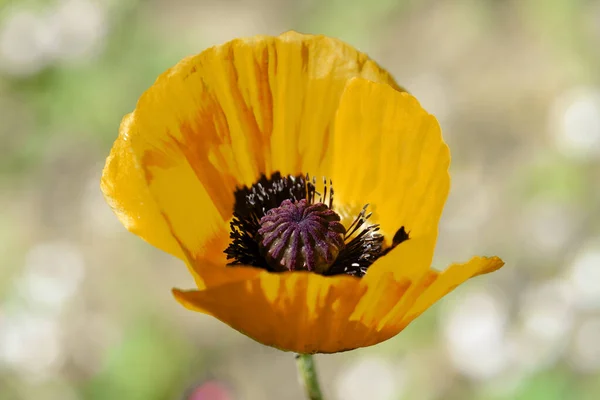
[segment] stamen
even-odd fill
[[[346,245],[343,252],[339,255],[334,265],[331,266],[325,275],[333,275],[343,273],[358,276],[363,276],[369,266],[381,255],[384,238],[379,232],[380,228],[379,224],[371,224],[361,228],[367,221],[371,217],[372,213],[366,214],[369,204],[366,204],[347,230],[345,237]]]
[[[394,233],[391,245],[384,249],[384,239],[378,224],[369,224],[372,213],[368,211],[369,203],[364,206],[346,230],[334,208],[334,190],[332,181],[323,176],[323,192],[317,191],[315,175],[282,176],[277,171],[269,178],[263,175],[253,186],[240,188],[234,193],[235,203],[230,234],[231,242],[225,251],[228,260],[232,260],[229,265],[249,265],[272,271],[295,270],[303,269],[327,275],[346,274],[362,277],[375,261],[409,238],[409,234],[403,226]]]

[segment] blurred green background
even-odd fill
[[[103,201],[99,188],[100,172],[123,116],[159,74],[185,56],[239,36],[280,33],[290,29],[339,37],[373,56],[438,117],[453,153],[451,195],[444,213],[435,261],[438,269],[476,254],[502,255],[508,265],[500,272],[473,280],[450,295],[394,339],[377,346],[341,354],[316,357],[328,399],[589,400],[600,398],[600,50],[600,2],[587,0],[462,0],[451,1],[359,0],[151,0],[0,0],[0,400],[302,399],[292,355],[261,346],[212,318],[186,311],[171,298],[170,288],[194,286],[183,265],[125,231]]]

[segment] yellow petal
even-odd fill
[[[361,279],[344,275],[326,277],[308,272],[272,273],[251,267],[226,267],[232,272],[225,272],[200,291],[186,291],[174,290],[175,298],[187,308],[214,316],[233,328],[266,345],[286,350],[307,353],[321,352],[325,353],[338,352],[373,345],[388,339],[400,331],[394,331],[399,324],[396,320],[386,325],[381,323],[388,321],[401,310],[408,311],[423,292],[437,277],[437,273],[428,268],[431,258],[430,246],[433,239],[429,237],[412,240],[398,245],[396,261],[404,263],[395,271],[380,269],[378,274],[368,275]],[[212,271],[220,270],[214,265]]]
[[[433,233],[426,236],[414,238],[402,243],[387,255],[381,258],[371,267],[361,281],[368,289],[357,305],[350,319],[359,321],[372,328],[366,338],[358,339],[366,346],[375,344],[393,337],[404,329],[410,322],[450,291],[471,277],[494,271],[503,265],[503,261],[496,257],[489,258],[475,257],[467,264],[455,264],[442,273],[430,269],[436,237]]]
[[[454,287],[471,277],[497,269],[504,263],[497,258],[475,258],[466,264],[454,265],[441,274],[426,267],[432,255],[428,250],[431,239],[420,238],[400,244],[397,248],[396,262],[401,262],[396,271],[381,269],[376,279],[359,278],[343,275],[327,277],[307,272],[273,273],[250,267],[229,267],[233,273],[224,273],[205,289],[193,291],[182,291],[174,289],[173,293],[178,301],[187,308],[213,316],[237,330],[261,343],[284,350],[305,353],[329,353],[343,351],[377,344],[394,336],[404,329],[411,321]]]
[[[277,171],[287,174],[317,171],[327,152],[334,114],[347,79],[358,76],[388,84],[400,90],[388,73],[367,57],[341,41],[321,36],[306,35],[290,32],[278,37],[259,36],[235,40],[183,60],[160,76],[155,83],[140,99],[134,112],[121,127],[120,135],[103,175],[103,190],[127,228],[140,235],[151,243],[180,257],[187,257],[193,265],[205,257],[214,262],[225,262],[221,251],[226,247],[228,224],[232,214],[235,188],[241,184],[250,185],[263,173],[268,174]],[[145,189],[143,179],[147,180],[149,190]],[[168,231],[176,237],[170,240]]]
[[[448,169],[450,161],[449,149],[442,139],[440,128],[435,118],[424,110],[412,95],[394,90],[388,86],[357,78],[350,81],[342,96],[336,118],[332,152],[332,178],[336,192],[336,203],[359,207],[370,202],[374,221],[379,222],[388,242],[399,228],[403,225],[413,238],[436,231],[441,214],[449,189],[449,178]]]
[[[406,326],[437,301],[467,280],[476,276],[489,273],[497,270],[503,266],[504,262],[499,257],[473,257],[468,263],[453,264],[444,271],[438,274],[436,279],[419,297],[415,303],[402,318],[400,326]]]
[[[496,257],[475,257],[466,264],[454,264],[445,271],[440,273],[432,270],[427,270],[424,275],[411,286],[395,306],[391,308],[385,316],[379,320],[376,328],[378,340],[382,341],[392,337],[399,333],[411,322],[445,295],[467,280],[481,274],[492,272],[503,266],[503,261]]]
[[[137,157],[130,146],[129,137],[136,134],[132,125],[133,115],[129,114],[123,118],[120,129],[120,135],[114,144],[103,171],[101,182],[101,189],[107,201],[125,227],[153,245],[180,258],[184,258],[183,252],[171,232],[155,202],[150,195],[143,170]]]
[[[371,345],[385,340],[399,332],[390,333],[389,321],[394,320],[396,315],[406,313],[415,303],[417,299],[423,292],[437,278],[437,273],[430,269],[436,236],[432,234],[427,236],[414,238],[402,243],[387,255],[377,260],[375,264],[371,266],[361,281],[368,289],[359,302],[351,317],[355,320],[359,320],[372,328],[367,337],[363,338],[364,345]]]
[[[222,264],[212,264],[205,260],[203,265],[190,265],[188,266],[195,276],[195,271],[200,271],[202,275],[199,279],[196,279],[197,289],[202,290],[239,281],[249,280],[256,278],[266,270],[254,267],[239,266],[241,265],[234,266]]]
[[[370,327],[364,325],[359,321],[351,321],[349,317],[365,289],[358,278],[347,276],[326,277],[308,272],[280,273],[276,274],[263,271],[253,279],[240,280],[199,291],[182,291],[174,289],[173,293],[178,301],[187,308],[213,316],[237,330],[263,344],[284,350],[305,353],[323,352],[328,353],[353,349],[361,346],[361,342],[356,338],[364,338]]]

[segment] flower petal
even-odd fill
[[[138,159],[130,147],[129,138],[130,134],[136,135],[132,131],[133,114],[128,114],[123,119],[120,129],[120,135],[114,144],[103,171],[101,182],[101,189],[107,201],[125,227],[153,245],[179,258],[184,258],[183,252],[171,232],[151,195],[147,185],[143,170]]]
[[[441,274],[426,267],[432,255],[426,250],[430,247],[431,237],[408,241],[397,247],[396,261],[402,262],[399,271],[381,269],[377,279],[358,278],[342,275],[327,277],[306,272],[272,273],[251,267],[234,267],[232,273],[224,274],[205,289],[192,291],[172,290],[176,298],[186,308],[213,316],[257,341],[283,350],[304,353],[332,353],[377,344],[396,335],[421,313],[454,287],[471,277],[497,269],[504,263],[497,258],[475,258],[466,264],[454,265]]]
[[[489,273],[497,270],[503,266],[504,262],[499,257],[473,257],[468,263],[453,264],[444,271],[439,273],[435,280],[419,297],[415,303],[402,318],[401,322],[401,326],[406,326],[437,301],[467,280],[476,276]]]
[[[359,320],[371,327],[371,331],[363,340],[366,346],[388,339],[400,331],[395,332],[391,336],[387,324],[396,315],[407,311],[412,307],[423,292],[437,277],[437,273],[431,270],[430,266],[433,255],[433,248],[436,238],[434,234],[415,238],[402,243],[387,255],[381,258],[373,265],[369,269],[361,281],[369,288],[359,302],[351,318]]]
[[[467,280],[479,275],[495,271],[504,265],[503,261],[497,257],[475,257],[467,263],[451,265],[448,269],[442,272],[427,270],[419,279],[414,281],[412,285],[394,307],[387,310],[387,314],[378,320],[376,328],[380,341],[393,337],[404,329],[411,322],[445,295]]]
[[[410,322],[450,291],[468,279],[481,274],[491,272],[501,267],[504,263],[497,257],[488,258],[476,257],[466,264],[454,264],[442,273],[430,269],[436,238],[435,232],[428,235],[414,238],[400,244],[391,252],[378,260],[361,280],[368,288],[357,305],[350,319],[361,321],[372,329],[368,336],[362,339],[363,346],[371,345],[388,339],[402,331]],[[393,293],[401,287],[400,293]]]
[[[326,277],[306,272],[282,273],[276,274],[262,271],[255,279],[242,280],[209,288],[201,291],[187,291],[173,290],[176,299],[187,308],[213,316],[237,330],[261,343],[284,350],[305,353],[323,352],[327,353],[353,349],[361,345],[355,338],[365,336],[364,332],[370,328],[357,321],[350,321],[349,317],[365,289],[358,278],[347,276]]]
[[[235,40],[185,59],[159,77],[154,85],[141,97],[133,114],[126,118],[103,176],[103,190],[125,226],[151,243],[175,255],[196,260],[209,257],[215,262],[224,261],[222,254],[208,254],[209,250],[217,248],[222,251],[233,209],[233,192],[240,184],[251,185],[262,173],[269,174],[277,170],[285,174],[317,171],[326,154],[334,115],[347,79],[357,76],[388,84],[401,91],[388,73],[367,57],[341,41],[321,36],[306,35],[290,32],[277,37],[260,36]],[[169,231],[176,236],[174,240],[167,239]],[[142,178],[148,182],[149,190],[145,189]]]
[[[394,90],[388,86],[357,78],[349,82],[342,96],[336,118],[332,152],[332,178],[336,192],[336,204],[347,204],[359,207],[369,202],[373,213],[373,221],[379,223],[389,242],[397,230],[403,225],[413,238],[436,231],[449,188],[449,173],[450,153],[442,138],[440,128],[435,118],[424,110],[412,95]]]

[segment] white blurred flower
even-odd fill
[[[520,219],[519,232],[525,242],[526,246],[533,250],[537,254],[546,254],[550,255],[561,252],[576,228],[576,218],[574,218],[570,209],[559,203],[541,199],[533,199],[524,209]]]
[[[584,372],[595,372],[600,370],[600,340],[600,317],[596,317],[584,320],[575,333],[574,340],[569,359],[570,363],[578,370]]]
[[[24,76],[35,74],[44,68],[50,61],[51,57],[49,56],[48,47],[52,45],[52,32],[50,32],[43,16],[34,13],[28,10],[13,9],[8,12],[1,22],[4,22],[0,26],[0,70],[11,75]]]
[[[558,280],[553,280],[538,284],[530,288],[525,292],[521,311],[525,329],[543,340],[554,340],[566,336],[573,323],[573,294],[570,287],[566,282]]]
[[[591,244],[584,247],[579,253],[571,265],[568,275],[568,279],[576,296],[575,300],[577,306],[581,309],[600,309],[600,244]]]
[[[338,399],[343,400],[362,400],[366,399],[375,400],[390,400],[400,398],[406,388],[407,382],[406,371],[401,366],[393,364],[383,359],[374,357],[357,359],[341,372],[336,381],[336,394]]]
[[[561,356],[569,338],[574,322],[573,292],[567,282],[559,280],[553,280],[534,285],[526,290],[520,310],[521,326],[515,333],[514,341],[516,364],[521,366],[526,371],[531,372],[548,366],[556,361]]]
[[[62,0],[54,10],[48,14],[48,23],[56,32],[57,45],[53,48],[55,49],[54,56],[58,59],[68,60],[83,59],[93,56],[98,50],[107,32],[106,13],[100,2],[89,0]]]
[[[507,319],[506,305],[501,298],[484,291],[468,293],[457,299],[442,316],[442,330],[450,360],[461,373],[473,379],[482,380],[490,379],[502,373],[508,366],[510,356],[505,338]]]
[[[60,340],[60,327],[56,319],[27,312],[22,312],[14,315],[6,315],[1,322],[0,331],[0,365],[5,364],[22,374],[24,378],[32,380],[42,379],[53,373],[62,363],[62,350]]]
[[[600,89],[584,87],[572,89],[558,98],[556,100],[551,112],[550,122],[557,147],[565,154],[574,158],[587,159],[600,156]]]
[[[90,0],[64,0],[52,4],[51,8],[40,11],[14,7],[8,11],[0,28],[0,71],[17,76],[26,76],[35,74],[54,62],[64,60],[68,61],[89,58],[97,53],[107,32],[106,12],[101,3]]]
[[[68,242],[47,242],[35,245],[27,252],[23,274],[18,278],[17,287],[20,295],[34,308],[54,313],[59,312],[69,299],[75,295],[84,277],[84,262],[82,253],[76,246]]]

